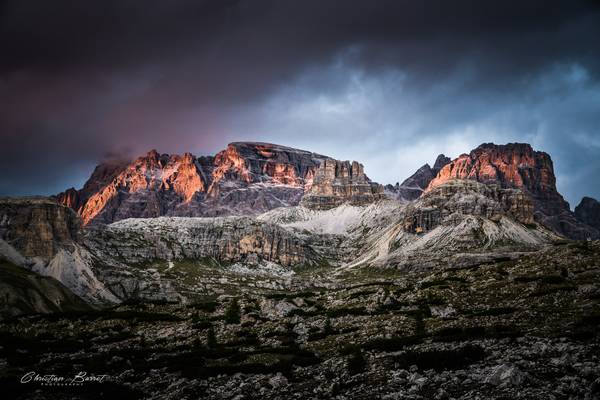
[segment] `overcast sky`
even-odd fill
[[[553,156],[560,191],[574,207],[585,194],[600,198],[600,8],[592,1],[412,1],[308,1],[284,0],[262,1],[141,1],[43,1],[0,1],[0,195],[52,194],[71,186],[80,187],[96,164],[107,158],[139,155],[154,147],[161,152],[212,154],[234,141],[266,141],[307,149],[341,159],[359,160],[372,180],[386,184],[404,180],[425,162],[432,163],[439,152],[454,158],[484,142],[527,142]]]

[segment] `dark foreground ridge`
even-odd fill
[[[153,301],[133,301],[98,311],[84,311],[61,314],[24,316],[4,321],[1,329],[3,370],[2,387],[13,392],[15,399],[96,398],[99,391],[129,398],[240,398],[253,399],[376,398],[437,399],[460,398],[506,398],[543,399],[551,394],[563,398],[597,398],[600,389],[598,284],[600,277],[600,243],[561,243],[534,254],[516,258],[495,258],[483,263],[450,265],[435,272],[412,274],[396,271],[364,271],[341,276],[334,288],[316,287],[300,290],[260,290],[238,283],[237,289],[221,284],[222,293],[199,297],[188,305]],[[28,371],[50,372],[69,377],[82,370],[94,375],[110,375],[106,383],[90,383],[80,387],[42,387],[38,384],[19,384],[19,378]],[[223,279],[233,279],[220,268],[196,265]],[[314,279],[318,271],[303,271],[307,279]],[[173,278],[181,277],[181,268],[171,271]]]

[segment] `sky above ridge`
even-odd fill
[[[142,0],[73,1],[0,1],[0,195],[54,194],[70,186],[80,187],[97,163],[107,159],[136,156],[154,148],[167,153],[213,154],[233,141],[266,141],[309,150],[337,158],[361,161],[371,179],[381,183],[401,182],[427,161],[431,165],[440,152],[453,158],[484,143],[527,142],[553,156],[559,190],[574,207],[585,194],[600,199],[600,5],[593,1],[505,1],[499,2],[426,0],[334,1],[321,0],[233,1]]]

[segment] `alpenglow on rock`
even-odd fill
[[[435,178],[431,181],[426,191],[432,190],[436,187],[453,179],[464,179],[473,180],[486,184],[496,184],[503,188],[518,188],[533,199],[535,220],[552,229],[556,232],[571,238],[578,239],[597,236],[597,231],[590,229],[576,220],[567,203],[556,189],[556,179],[554,173],[552,160],[546,152],[534,151],[530,144],[518,143],[511,143],[504,145],[496,145],[492,143],[484,143],[468,154],[463,154],[442,168]]]
[[[181,155],[159,154],[155,149],[131,162],[113,162],[99,165],[81,190],[70,189],[57,195],[57,201],[79,212],[85,225],[92,223],[109,223],[128,218],[148,218],[162,216],[193,216],[254,215],[276,207],[298,205],[306,187],[310,188],[316,170],[320,162],[328,157],[315,153],[267,143],[235,142],[214,156],[196,157],[189,153]]]
[[[312,199],[306,204],[311,204],[314,195],[320,195],[323,207],[333,207],[342,203],[365,204],[380,198],[381,186],[370,181],[364,174],[362,164],[338,161],[316,153],[273,144],[256,142],[235,142],[214,156],[197,157],[189,153],[181,155],[159,154],[155,149],[129,163],[115,162],[99,165],[81,190],[69,189],[56,197],[59,202],[77,211],[82,218],[84,225],[100,223],[106,224],[129,218],[151,218],[163,216],[208,217],[235,215],[256,215],[274,208],[298,205],[306,193]],[[313,192],[313,182],[318,182]]]
[[[320,165],[315,174],[312,186],[302,199],[301,204],[307,208],[318,209],[330,209],[345,203],[353,205],[363,205],[371,203],[376,200],[383,198],[383,187],[377,183],[371,182],[369,178],[365,175],[363,165],[357,162],[341,161],[330,159],[326,159]]]

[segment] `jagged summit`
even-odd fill
[[[451,162],[451,159],[443,154],[439,154],[434,163],[433,170],[436,171],[436,174],[446,165]]]
[[[277,207],[298,205],[304,193],[313,189],[313,181],[320,164],[326,163],[343,163],[326,156],[308,151],[270,143],[258,142],[232,142],[223,150],[212,156],[197,157],[189,152],[182,155],[159,153],[155,148],[130,162],[124,162],[100,164],[81,190],[71,188],[56,196],[59,202],[76,210],[82,216],[84,224],[97,223],[109,223],[128,218],[148,218],[162,216],[192,216],[253,215]],[[347,195],[340,196],[340,191],[336,191],[337,201],[350,201],[357,198],[357,193],[351,194],[350,184],[355,188],[365,186],[365,190],[371,191],[371,181],[357,176],[349,182],[337,181],[336,187],[346,187]],[[319,190],[320,182],[313,190]],[[361,197],[361,202],[369,200]]]
[[[389,197],[395,198],[401,200],[411,201],[417,199],[423,192],[434,178],[445,165],[451,162],[451,159],[440,153],[435,160],[433,168],[427,163],[422,166],[412,175],[403,182],[394,186],[387,184],[385,188]]]

